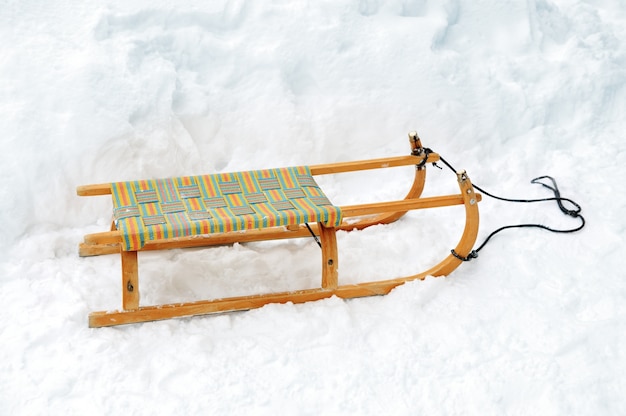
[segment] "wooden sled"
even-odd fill
[[[465,171],[456,172],[460,194],[420,198],[425,183],[426,165],[439,161],[439,155],[423,147],[416,133],[410,132],[411,155],[359,161],[257,171],[229,173],[188,177],[79,186],[76,191],[79,196],[112,195],[114,220],[110,231],[86,235],[79,247],[80,257],[117,253],[121,255],[122,277],[122,310],[96,312],[89,314],[89,327],[98,327],[257,308],[270,303],[301,303],[335,296],[349,298],[388,294],[394,287],[411,280],[446,275],[453,271],[471,251],[478,233],[479,217],[477,202],[481,200]],[[306,237],[318,236],[321,249],[321,284],[319,288],[295,291],[151,306],[140,306],[137,253],[141,251],[210,246],[258,241]],[[410,210],[448,206],[464,204],[466,221],[460,240],[453,252],[428,270],[406,277],[349,285],[339,285],[336,232],[358,230],[377,224],[387,224],[397,220]],[[314,180],[313,176],[401,166],[416,165],[413,183],[404,200],[336,207],[332,204]]]

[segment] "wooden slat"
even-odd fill
[[[258,308],[271,303],[283,303],[290,302],[299,303],[327,298],[333,296],[333,291],[321,289],[310,289],[301,291],[227,298],[209,301],[202,301],[142,307],[133,311],[94,312],[89,315],[89,327],[100,327],[167,319],[179,317],[202,315],[227,311],[237,311]]]
[[[135,310],[139,308],[139,293],[138,270],[138,259],[136,251],[121,251],[122,275],[122,306],[124,310]]]
[[[476,241],[479,229],[479,211],[477,202],[481,200],[480,195],[475,193],[473,186],[469,178],[464,172],[459,172],[457,175],[460,189],[464,199],[465,213],[465,226],[461,238],[454,250],[460,257],[467,257],[470,253]],[[449,274],[464,262],[450,253],[445,259],[436,265],[419,275],[445,276]]]
[[[464,195],[449,195],[447,196],[430,197],[415,199],[410,199],[395,201],[345,206],[341,207],[343,217],[349,217],[375,214],[385,212],[392,212],[431,208],[458,205],[464,205]],[[480,195],[477,195],[477,201],[480,201]]]
[[[394,212],[386,212],[374,215],[370,215],[362,217],[355,221],[345,222],[338,228],[346,231],[361,230],[373,225],[384,224],[389,224],[395,222],[407,213],[407,211],[396,211]],[[426,173],[426,169],[415,169],[413,182],[409,190],[404,199],[419,199],[425,186]]]
[[[110,182],[105,184],[83,185],[77,187],[76,190],[78,196],[88,196],[107,195],[112,193],[111,186]]]
[[[79,257],[86,257],[102,255],[113,254],[119,254],[121,248],[121,244],[91,244],[79,243]]]
[[[385,168],[419,164],[422,160],[422,157],[410,155],[402,156],[356,161],[326,164],[314,165],[310,166],[311,175],[333,174],[346,172]],[[439,159],[439,155],[435,153],[432,153],[428,155],[427,163],[437,162]]]
[[[287,230],[282,227],[246,230],[245,232],[234,232],[197,235],[147,241],[141,251],[149,251],[171,249],[215,246],[266,240],[272,240],[307,237],[311,236],[309,231],[303,225],[292,231]],[[83,257],[119,253],[122,239],[121,235],[118,230],[110,233],[106,238],[107,241],[118,240],[118,244],[86,243],[79,244],[79,255]],[[317,233],[318,229],[316,224],[310,224],[313,231]]]
[[[423,158],[419,156],[408,155],[403,156],[373,159],[366,160],[314,165],[310,166],[311,174],[316,175],[339,173],[364,170],[385,168],[419,164]],[[104,184],[81,185],[76,188],[77,195],[82,196],[94,196],[111,194],[111,183],[102,183]],[[437,162],[440,156],[434,152],[428,155],[427,163]]]
[[[122,242],[120,231],[116,230],[104,232],[89,234],[85,235],[84,240],[85,244],[114,244]]]
[[[344,298],[349,298],[388,294],[393,288],[406,282],[406,279],[395,279],[385,281],[362,284],[341,286],[334,289],[326,289],[320,288],[289,292],[236,297],[212,300],[141,307],[136,310],[128,310],[91,313],[89,317],[89,327],[100,327],[168,319],[178,317],[204,315],[229,311],[240,311],[258,308],[271,303],[301,303],[329,298],[334,295]]]

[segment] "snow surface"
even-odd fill
[[[163,0],[112,2],[1,0],[0,9],[0,176],[0,212],[2,223],[0,293],[0,415],[60,414],[397,415],[436,414],[521,415],[626,415],[626,275],[623,270],[626,196],[620,170],[626,163],[626,8],[621,0],[437,1],[422,0],[300,1],[192,1],[176,5]],[[563,194],[580,202],[589,225],[580,233],[560,235],[529,229],[500,233],[473,262],[463,265],[447,278],[410,282],[386,296],[345,301],[336,298],[300,305],[270,305],[254,311],[89,330],[88,312],[120,308],[119,256],[78,258],[76,247],[84,234],[108,229],[111,202],[105,197],[78,198],[74,187],[82,184],[352,160],[408,154],[407,131],[418,130],[424,142],[489,191],[508,197],[548,197],[550,193],[528,181],[546,173],[558,179]],[[310,239],[139,255],[143,305],[316,286],[319,278],[319,249]],[[412,213],[394,224],[340,236],[340,282],[354,282],[407,275],[426,268],[453,248],[462,228],[462,210],[453,208]],[[409,185],[411,167],[319,179],[326,193],[338,204],[401,198]],[[531,221],[564,227],[577,225],[553,204],[515,206],[487,198],[481,204],[481,242],[491,230],[506,224]],[[427,195],[455,192],[454,175],[430,167]]]

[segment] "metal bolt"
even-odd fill
[[[334,262],[333,263],[333,259],[329,259],[327,262],[328,265],[331,266],[332,266]]]

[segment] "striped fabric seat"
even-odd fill
[[[115,225],[123,237],[123,249],[127,251],[140,250],[148,241],[186,236],[301,224],[309,222],[319,222],[327,226],[336,227],[341,224],[342,216],[339,208],[331,204],[311,175],[307,166],[162,179],[112,183],[112,192]]]

